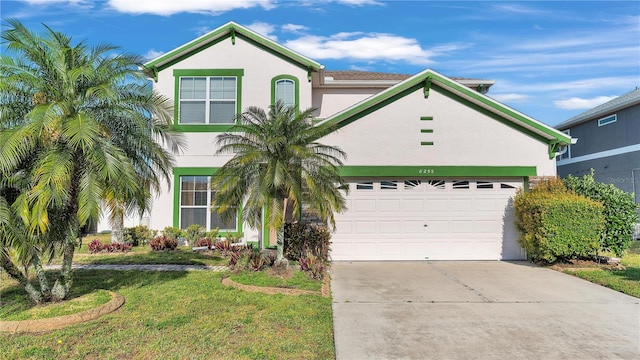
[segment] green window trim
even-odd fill
[[[297,77],[290,75],[278,75],[271,80],[271,105],[275,104],[276,100],[276,85],[279,80],[289,80],[293,81],[294,85],[294,106],[299,109],[300,105],[299,98],[299,81]]]
[[[236,125],[231,123],[227,124],[179,124],[180,77],[198,77],[221,76],[231,76],[236,77],[236,114],[242,113],[242,78],[244,75],[244,69],[173,69],[174,83],[174,130],[182,132],[224,132],[228,131]]]
[[[219,168],[217,167],[177,167],[173,169],[174,178],[173,187],[174,196],[173,203],[173,227],[180,228],[180,176],[215,176],[215,174]],[[228,233],[232,233],[243,234],[243,227],[242,206],[238,205],[237,222],[237,226],[235,231],[221,231],[220,234],[225,235]]]

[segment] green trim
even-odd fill
[[[530,177],[527,176],[523,177],[523,186],[524,192],[528,192],[529,190],[529,178]]]
[[[427,98],[429,97],[429,93],[431,86],[431,79],[428,75],[425,79],[424,84],[424,97]]]
[[[217,167],[175,167],[173,170],[174,177],[173,188],[174,193],[173,214],[173,227],[180,227],[179,221],[180,203],[180,176],[214,176],[219,168]],[[219,233],[222,235],[229,233],[243,233],[243,225],[242,206],[238,206],[237,221],[236,231],[223,231]]]
[[[367,115],[383,106],[387,105],[413,92],[422,87],[426,87],[428,79],[431,89],[436,87],[450,93],[452,98],[457,101],[473,104],[478,108],[484,109],[484,114],[491,113],[494,119],[501,118],[504,123],[510,123],[512,127],[524,133],[534,134],[535,138],[547,143],[554,141],[564,144],[569,144],[571,140],[569,136],[519,113],[469,88],[443,76],[432,70],[428,69],[371,97],[367,100],[353,106],[326,119],[322,122],[332,126],[337,130]],[[527,128],[527,126],[541,132],[541,134]]]
[[[236,87],[237,98],[236,99],[236,114],[242,113],[242,81],[244,74],[244,69],[173,69],[174,83],[174,130],[181,132],[227,132],[234,126],[240,123],[237,119],[235,123],[221,124],[179,124],[180,80],[181,77],[200,76],[233,76],[237,78]]]
[[[262,231],[262,248],[266,248],[269,247],[270,231],[268,224],[269,213],[268,209],[263,209]]]
[[[433,129],[421,129],[420,132],[423,133],[433,133]]]
[[[298,110],[300,105],[299,98],[299,82],[298,78],[292,75],[279,75],[271,79],[271,104],[274,105],[276,101],[275,97],[276,95],[275,87],[278,80],[292,80],[294,83],[294,105]]]
[[[432,121],[433,119],[433,117],[431,116],[424,116],[419,118],[421,119],[419,120],[424,121]]]
[[[548,144],[548,151],[549,159],[552,159],[556,157],[560,147],[560,143],[555,141]]]
[[[425,165],[423,166],[344,166],[340,167],[340,175],[344,177],[451,177],[455,176],[462,177],[515,177],[536,176],[537,171],[535,166],[433,166]]]
[[[434,145],[434,142],[430,142],[425,141],[421,142],[421,145],[424,146],[429,146]]]
[[[295,64],[300,67],[306,69],[310,68],[318,72],[323,66],[316,62],[284,47],[279,44],[240,25],[233,22],[230,22],[171,51],[143,65],[147,69],[155,68],[160,71],[197,53],[227,38],[231,38],[232,44],[235,44],[235,38],[242,38],[274,54],[283,59]]]

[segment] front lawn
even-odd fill
[[[625,268],[624,270],[614,269],[603,267],[594,267],[582,269],[572,269],[564,270],[564,272],[627,294],[636,297],[640,298],[640,241],[634,241],[631,248],[627,252],[621,259],[621,263]]]
[[[330,359],[335,357],[333,339],[331,300],[320,296],[301,296],[269,295],[246,292],[221,285],[221,277],[225,274],[205,271],[183,272],[156,272],[84,270],[76,272],[73,293],[79,296],[103,289],[114,291],[126,297],[125,305],[117,311],[90,322],[74,325],[68,328],[41,334],[0,334],[3,350],[0,354],[1,359],[123,359],[150,359],[154,358],[185,359]],[[3,295],[15,290],[17,285],[4,275],[0,289]]]

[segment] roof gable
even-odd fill
[[[425,98],[429,97],[429,92],[432,86],[436,86],[450,93],[459,100],[468,102],[498,117],[511,126],[526,134],[531,135],[549,144],[550,157],[554,154],[558,146],[570,144],[571,138],[565,134],[533,119],[490,98],[432,70],[428,69],[352,106],[321,121],[317,125],[326,125],[339,129],[359,119],[376,110],[420,89],[424,91]]]
[[[317,71],[323,68],[321,64],[287,48],[253,31],[234,22],[230,22],[201,36],[146,63],[142,66],[155,78],[158,72],[220,41],[230,38],[234,44],[237,36],[259,47],[291,62],[309,71]]]
[[[636,87],[636,89],[593,108],[575,116],[555,126],[558,130],[564,130],[572,126],[585,122],[599,118],[599,117],[607,115],[635,105],[640,103],[640,89]]]

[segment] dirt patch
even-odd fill
[[[565,262],[560,263],[556,263],[548,267],[552,269],[560,271],[573,270],[623,270],[626,268],[620,264],[609,264],[595,261],[591,260],[583,260],[578,259],[574,260],[569,260]]]
[[[49,331],[64,328],[71,325],[96,319],[119,309],[125,302],[125,298],[115,292],[109,292],[113,298],[109,302],[98,307],[75,314],[51,318],[35,320],[13,321],[0,321],[0,332],[11,333],[32,333]]]
[[[280,294],[297,296],[302,295],[319,295],[325,297],[330,297],[330,291],[328,287],[329,281],[323,281],[322,289],[320,292],[316,291],[295,289],[272,287],[264,287],[241,284],[235,282],[229,278],[222,278],[222,285],[233,287],[245,291],[251,292],[255,292],[267,294]],[[325,279],[328,279],[328,276],[325,276]]]

